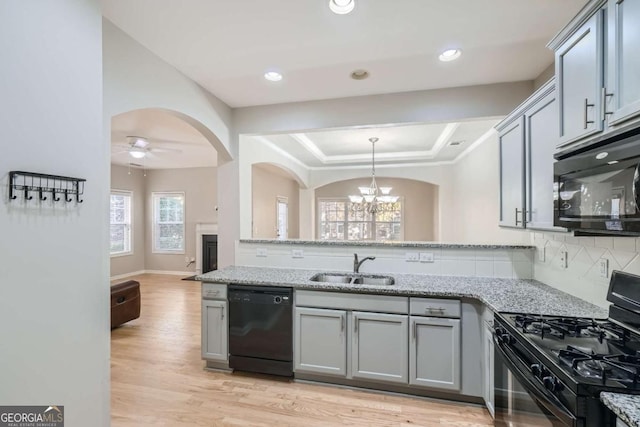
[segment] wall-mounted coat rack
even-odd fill
[[[80,197],[84,191],[84,185],[86,179],[45,174],[19,171],[9,171],[9,200],[16,200],[20,192],[25,200],[32,200],[35,194],[42,201],[50,200],[55,202],[63,200],[63,201],[70,202],[74,200],[78,203],[84,202]]]

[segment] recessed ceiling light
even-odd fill
[[[329,0],[329,6],[332,11],[337,14],[348,14],[354,9],[355,5],[355,0]]]
[[[264,73],[264,78],[270,81],[276,82],[282,80],[283,77],[281,73],[274,71],[269,71]]]
[[[445,62],[452,61],[460,57],[462,53],[463,52],[459,49],[450,49],[443,51],[439,56],[439,60]]]
[[[353,71],[350,75],[352,79],[359,80],[363,80],[369,77],[369,75],[368,71],[361,69],[360,69]]]

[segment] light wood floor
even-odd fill
[[[148,274],[135,277],[141,284],[142,304],[141,317],[112,331],[111,362],[111,398],[112,426],[331,426],[492,426],[492,421],[486,409],[475,406],[347,389],[328,386],[305,384],[263,376],[203,371],[204,362],[200,358],[200,282],[181,281],[178,277]]]

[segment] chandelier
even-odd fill
[[[378,187],[376,182],[375,173],[375,144],[378,140],[377,136],[368,139],[372,144],[372,179],[369,187],[358,187],[360,195],[349,195],[350,207],[353,211],[363,211],[373,215],[378,212],[391,211],[395,208],[394,204],[398,201],[399,197],[390,195],[392,187]]]

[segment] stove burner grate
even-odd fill
[[[636,356],[622,355],[606,355],[589,353],[573,346],[567,346],[567,349],[559,351],[558,358],[561,364],[571,368],[576,375],[583,377],[601,380],[604,385],[608,380],[620,382],[624,384],[628,387],[637,388],[640,378],[640,357]]]

